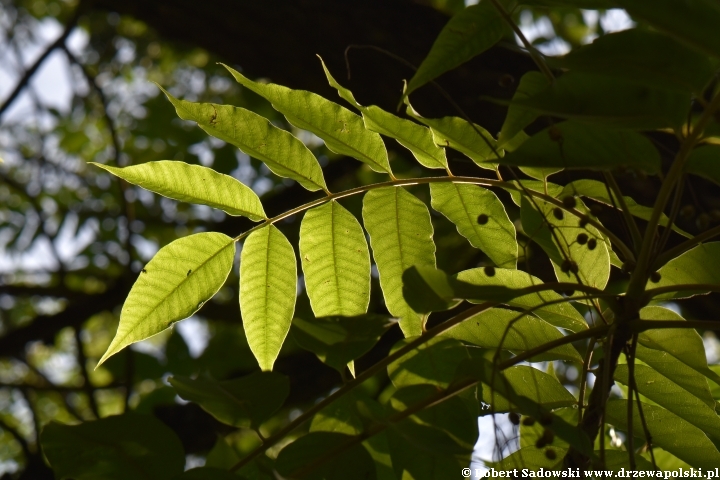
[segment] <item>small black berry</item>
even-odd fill
[[[575,261],[571,261],[570,264],[570,270],[573,274],[577,274],[579,272],[579,268],[576,262]]]
[[[563,273],[567,273],[571,270],[572,266],[572,262],[573,261],[565,259],[561,265],[561,270]]]
[[[564,214],[561,208],[554,208],[553,211],[553,215],[557,220],[561,220],[564,218]]]
[[[487,224],[489,219],[488,215],[484,214],[480,214],[477,219],[477,221],[479,225],[483,225]]]
[[[547,459],[551,460],[555,460],[557,457],[555,450],[549,448],[545,451],[545,455]]]
[[[593,250],[596,248],[597,244],[597,240],[593,238],[591,239],[589,239],[587,245],[589,250]]]
[[[661,279],[661,275],[658,271],[651,273],[650,277],[650,281],[653,283],[658,283]]]
[[[492,266],[487,266],[485,267],[484,268],[484,273],[488,276],[490,277],[495,276],[496,272],[494,267]]]
[[[588,219],[586,217],[582,217],[579,222],[579,226],[580,228],[584,228],[586,227],[588,223]]]
[[[519,425],[520,421],[520,418],[518,414],[514,412],[511,412],[509,415],[509,419],[511,423],[515,425]]]
[[[575,197],[571,196],[567,196],[562,199],[563,206],[564,205],[567,209],[575,208],[576,204],[576,202]]]
[[[580,233],[579,235],[578,233],[576,240],[578,244],[583,245],[587,243],[588,241],[588,235],[584,233]]]

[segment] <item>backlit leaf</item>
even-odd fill
[[[320,165],[315,157],[303,143],[288,132],[272,125],[267,119],[248,110],[232,106],[189,102],[177,99],[164,92],[174,106],[180,118],[197,122],[199,126],[209,134],[233,145],[249,155],[265,163],[276,175],[296,180],[309,191],[327,190]]]
[[[548,302],[555,302],[563,298],[552,290],[539,292],[516,297],[506,302],[508,306],[525,309],[533,308],[532,314],[538,316],[550,324],[559,327],[575,332],[587,329],[587,323],[584,318],[569,302],[546,304]],[[456,275],[457,280],[473,285],[482,286],[503,286],[514,289],[518,289],[543,284],[541,280],[522,271],[496,268],[491,270],[484,268],[476,268],[461,272]],[[472,303],[478,303],[478,300],[468,299]]]
[[[668,379],[652,368],[641,364],[635,364],[634,369],[635,380],[639,393],[699,428],[716,443],[720,442],[720,419],[715,410],[693,395]],[[614,376],[615,380],[625,385],[629,383],[629,367],[626,363],[617,366]]]
[[[379,135],[366,129],[361,118],[345,108],[314,93],[301,90],[294,90],[275,84],[264,84],[251,81],[232,68],[225,66],[239,83],[271,102],[274,108],[284,115],[288,121],[297,127],[310,131],[325,141],[326,146],[333,152],[355,158],[367,164],[372,170],[391,174],[385,147]]]
[[[515,102],[529,98],[548,86],[548,80],[541,72],[531,71],[523,75],[514,94],[505,119],[498,137],[498,146],[503,147],[513,139],[526,127],[536,119],[537,115],[535,112],[522,107]]]
[[[646,288],[649,289],[683,284],[700,285],[706,284],[715,285],[720,285],[720,271],[716,266],[720,260],[720,242],[711,242],[699,245],[671,260],[658,270],[660,277],[659,282],[648,281]],[[655,299],[685,298],[700,294],[708,293],[707,290],[698,289],[665,293],[655,297]]]
[[[418,121],[430,127],[434,142],[439,146],[451,148],[464,154],[473,160],[479,167],[495,171],[497,164],[497,157],[493,150],[497,143],[486,130],[478,125],[472,124],[459,117],[446,117],[438,119],[423,118],[409,104],[406,113]]]
[[[653,444],[666,450],[696,468],[713,469],[720,463],[720,453],[703,431],[664,408],[644,403],[642,407],[649,433]],[[627,400],[611,399],[607,402],[606,413],[606,418],[608,422],[624,430],[628,429]],[[645,438],[643,426],[637,408],[633,408],[633,435],[638,438]]]
[[[464,63],[488,49],[500,40],[508,28],[497,11],[490,2],[482,2],[479,4],[470,6],[460,11],[450,19],[438,36],[428,54],[410,81],[404,95],[408,95],[418,88],[442,74]]]
[[[257,221],[267,218],[261,203],[255,192],[232,177],[217,172],[212,169],[179,161],[157,161],[121,168],[91,162],[91,163],[131,183],[169,198],[184,202],[207,205],[211,207],[220,209],[231,215],[241,215]]]
[[[226,235],[212,232],[196,234],[181,238],[163,247],[143,269],[123,305],[117,332],[110,345],[98,364],[102,364],[105,360],[130,344],[146,339],[164,330],[174,323],[189,317],[199,310],[205,302],[214,296],[224,283],[232,267],[235,250],[235,241]]]
[[[403,298],[402,285],[402,274],[408,267],[415,265],[435,266],[435,245],[432,239],[433,228],[426,205],[403,188],[386,187],[369,191],[363,199],[363,219],[365,227],[369,234],[375,262],[377,266],[386,306],[392,315],[401,319],[401,326],[406,336],[421,334],[421,318],[408,305]]]
[[[518,354],[540,346],[550,341],[562,338],[562,334],[554,327],[540,319],[502,308],[494,308],[474,315],[458,325],[444,332],[442,336],[458,339],[485,348],[501,348]],[[571,345],[562,345],[532,358],[531,361],[538,361],[559,359],[571,361],[582,361],[581,357],[575,348]]]
[[[447,162],[445,151],[434,143],[432,135],[429,129],[421,126],[409,120],[398,117],[374,105],[368,106],[360,105],[349,90],[341,86],[332,76],[323,61],[323,68],[331,86],[337,89],[340,96],[359,110],[362,114],[365,127],[369,130],[393,138],[410,151],[420,164],[428,168],[447,168]]]
[[[474,247],[483,251],[497,266],[507,268],[516,268],[517,262],[517,244],[514,224],[509,219],[502,203],[493,192],[484,188],[468,184],[444,183],[431,183],[430,189],[433,208],[443,214],[457,226],[458,232],[466,238]],[[478,219],[484,215],[482,222]]]
[[[390,379],[397,388],[420,384],[436,385],[441,388],[446,388],[454,378],[457,367],[464,360],[470,358],[466,347],[459,341],[449,338],[436,337],[423,344],[391,363],[387,368]],[[417,338],[412,337],[400,341],[393,347],[392,353]]]
[[[306,287],[314,313],[318,317],[337,315],[344,316],[363,315],[367,310],[370,294],[370,257],[364,231],[354,216],[337,202],[332,201],[307,211],[301,223],[299,247]]]
[[[295,305],[297,286],[297,271],[295,254],[289,240],[273,225],[252,232],[246,240],[241,253],[240,278],[240,307],[243,319],[243,324],[250,347],[262,370],[271,370],[290,327]]]
[[[181,398],[198,404],[206,411],[223,423],[237,427],[257,428],[282,406],[289,392],[289,380],[283,375],[271,372],[257,372],[250,375],[236,379],[224,381],[217,381],[207,378],[200,377],[196,379],[178,376],[172,377],[168,380]]]

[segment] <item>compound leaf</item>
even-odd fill
[[[307,147],[290,133],[273,125],[265,118],[248,110],[232,106],[190,102],[177,99],[163,90],[170,101],[175,107],[179,117],[186,120],[194,121],[209,134],[233,145],[249,155],[265,163],[271,171],[279,176],[294,179],[309,191],[327,190],[321,168],[317,160]]]
[[[699,245],[671,260],[658,270],[659,278],[658,282],[649,281],[646,287],[648,289],[686,284],[695,285],[720,285],[720,271],[715,267],[720,261],[720,242],[711,242]],[[699,290],[667,292],[653,298],[657,299],[684,298],[709,292],[706,290]]]
[[[118,330],[106,352],[99,361],[98,366],[110,357],[130,344],[146,339],[166,329],[173,323],[191,316],[222,287],[232,267],[235,250],[235,240],[221,233],[211,232],[191,235],[177,240],[163,247],[143,269],[138,279],[133,286],[122,308]]]
[[[178,161],[150,161],[142,164],[121,168],[90,162],[93,164],[133,184],[172,199],[184,202],[207,205],[222,210],[230,215],[247,217],[255,222],[267,218],[257,193],[232,177],[217,172],[210,168]]]
[[[337,202],[332,201],[307,211],[301,223],[299,247],[306,287],[314,313],[317,317],[362,315],[367,311],[370,295],[370,257],[364,231],[354,216]]]
[[[297,269],[295,255],[292,246],[285,236],[273,224],[249,234],[241,253],[240,278],[240,307],[243,319],[243,323],[249,345],[262,370],[271,370],[289,330],[294,311],[297,288]]]

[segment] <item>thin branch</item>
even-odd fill
[[[621,190],[614,177],[611,172],[604,172],[604,177],[606,181],[606,186],[615,194],[610,197],[611,201],[615,197],[618,203],[626,224],[629,230],[633,243],[636,252],[638,252],[641,244],[642,244],[642,236],[635,220],[629,210]]]
[[[0,107],[0,119],[4,113],[12,104],[28,84],[39,68],[50,55],[55,50],[63,45],[68,37],[74,29],[81,12],[78,7],[67,24],[64,30],[56,40],[47,47],[31,66],[27,69],[22,77]]]
[[[73,329],[76,343],[77,353],[77,359],[83,381],[83,389],[87,395],[90,408],[95,417],[96,418],[100,418],[98,406],[95,397],[94,387],[90,380],[87,363],[87,358],[85,354],[84,347],[81,336],[81,329],[78,327]]]

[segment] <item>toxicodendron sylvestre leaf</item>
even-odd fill
[[[177,99],[163,90],[166,96],[175,107],[178,115],[182,119],[194,121],[209,134],[233,145],[249,155],[263,162],[277,175],[295,180],[310,191],[327,190],[321,168],[317,160],[307,147],[298,139],[288,132],[272,125],[267,119],[248,110],[232,106],[203,103],[195,103]]]
[[[413,154],[420,164],[428,168],[442,169],[447,167],[447,160],[444,149],[436,145],[430,130],[409,120],[398,117],[374,105],[368,106],[362,106],[355,99],[350,90],[341,86],[333,77],[321,59],[322,65],[330,85],[338,90],[340,97],[356,107],[362,114],[365,125],[367,129],[394,139]]]
[[[490,2],[484,1],[479,4],[470,6],[460,11],[450,19],[435,41],[430,51],[410,81],[404,96],[408,95],[413,91],[444,73],[468,61],[491,47],[500,40],[508,28],[500,15]]]
[[[402,188],[386,187],[369,191],[363,199],[363,221],[370,238],[374,258],[379,274],[381,286],[386,305],[391,314],[400,319],[400,324],[406,336],[421,334],[421,317],[404,301],[402,274],[408,267],[415,265],[435,266],[435,245],[432,238],[433,230],[429,212],[425,204]]]
[[[254,221],[265,219],[266,215],[260,200],[254,191],[234,178],[203,166],[186,164],[185,162],[164,160],[121,168],[90,162],[93,164],[130,183],[175,200],[197,204],[202,204],[222,210],[230,215],[246,217]]]
[[[297,271],[295,254],[289,241],[273,224],[249,234],[245,241],[241,254],[240,277],[240,307],[246,336],[250,347],[262,370],[270,372],[290,328],[295,306],[297,287]]]
[[[459,117],[445,117],[438,119],[422,118],[407,101],[408,106],[406,111],[409,116],[430,127],[434,142],[439,146],[451,148],[460,152],[472,159],[479,167],[491,170],[495,170],[497,166],[497,157],[494,150],[496,142],[486,130],[478,125],[474,125]]]
[[[450,183],[432,183],[430,187],[432,207],[445,216],[456,225],[458,232],[466,238],[474,247],[483,251],[497,266],[505,268],[516,268],[518,254],[515,228],[508,216],[502,203],[492,191],[474,185]]]
[[[511,102],[507,114],[498,137],[498,146],[503,147],[511,141],[520,132],[537,118],[537,113],[522,107]],[[548,80],[541,72],[531,71],[523,75],[515,92],[512,98],[512,102],[515,102],[526,99],[536,94],[548,85]]]
[[[379,134],[366,129],[361,118],[347,109],[314,93],[302,90],[295,90],[275,84],[264,84],[252,81],[233,69],[224,65],[240,84],[271,102],[272,106],[286,117],[288,121],[297,127],[310,131],[326,142],[326,146],[333,152],[350,156],[363,162],[376,172],[392,174],[389,163],[386,149]]]
[[[301,223],[299,247],[307,292],[316,317],[335,316],[354,316],[366,313],[370,296],[370,256],[364,232],[356,218],[337,202],[333,201],[307,211]]]
[[[235,251],[235,240],[221,233],[207,232],[183,237],[163,247],[142,270],[131,290],[122,308],[118,330],[109,347],[99,362],[98,366],[110,357],[130,344],[146,339],[164,330],[174,323],[191,316],[222,287],[232,267]]]

